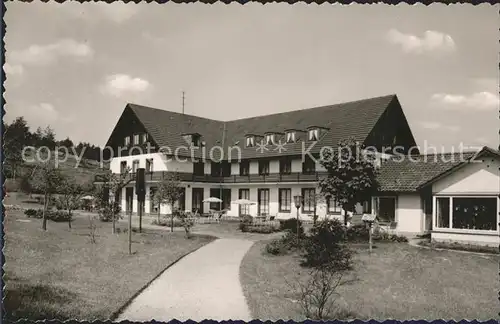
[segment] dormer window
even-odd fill
[[[144,134],[142,134],[142,142],[143,144],[147,143],[148,139],[148,134],[146,133]]]
[[[139,134],[135,134],[133,137],[133,143],[134,145],[138,145],[139,143],[139,138],[140,138]]]
[[[199,147],[201,142],[201,135],[197,133],[193,133],[195,134],[189,134],[183,135],[184,138],[187,143],[195,147]]]
[[[130,145],[130,136],[126,136],[128,137],[125,137],[124,141],[124,145],[126,146]]]
[[[317,141],[319,137],[319,129],[317,128],[313,128],[308,130],[308,140],[311,141]]]
[[[286,133],[286,142],[288,143],[292,143],[296,141],[296,136],[295,131],[290,131]]]
[[[246,141],[246,147],[254,147],[255,145],[255,140],[254,136],[247,136]]]
[[[274,134],[267,134],[266,137],[266,145],[273,145],[275,142],[274,138]]]
[[[193,134],[191,137],[192,143],[194,147],[199,147],[200,145],[200,140],[201,136],[198,134]]]

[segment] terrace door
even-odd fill
[[[380,222],[385,223],[392,223],[396,221],[395,219],[396,213],[396,198],[394,197],[378,197],[377,199],[378,205],[377,218],[378,216]]]
[[[269,189],[258,189],[258,215],[261,216],[265,216],[269,215],[269,203],[270,193]]]
[[[246,199],[250,200],[250,193],[249,189],[239,189],[239,199]],[[239,216],[249,215],[250,214],[249,209],[250,206],[248,205],[240,205],[239,208]]]
[[[132,212],[133,204],[133,198],[134,188],[132,187],[126,187],[126,191],[125,195],[126,201],[126,207],[125,209],[126,213]]]
[[[203,203],[204,189],[202,188],[192,188],[192,211],[194,212],[198,211],[199,214],[203,214]]]

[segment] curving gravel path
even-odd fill
[[[251,316],[241,286],[239,276],[240,262],[254,242],[247,240],[224,238],[215,241],[186,256],[159,276],[155,281],[132,301],[130,305],[120,314],[116,320],[145,321],[155,320],[164,321],[175,319],[182,321],[189,320],[200,321],[205,319],[222,320],[238,320],[251,321]]]

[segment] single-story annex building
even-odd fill
[[[500,190],[500,152],[485,146],[481,151],[471,152],[419,155],[407,157],[402,161],[396,161],[396,158],[383,161],[378,179],[381,192],[372,198],[372,209],[380,221],[386,221],[388,229],[401,234],[430,233],[432,238],[438,241],[449,241],[463,243],[472,243],[496,246],[500,244],[499,234]]]

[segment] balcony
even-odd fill
[[[225,177],[215,176],[207,174],[203,175],[195,175],[191,173],[177,172],[180,181],[187,182],[219,183],[283,183],[290,182],[294,183],[299,182],[315,182],[328,174],[325,172],[318,172],[305,174],[300,172],[285,174],[276,173],[265,175],[252,174],[243,176],[236,175]],[[167,174],[172,173],[167,171],[161,172],[152,172],[144,174],[146,182],[158,182],[168,177]],[[131,173],[127,175],[127,181],[131,177],[133,182],[135,178],[135,173]],[[100,182],[98,176],[96,176],[95,181]]]

